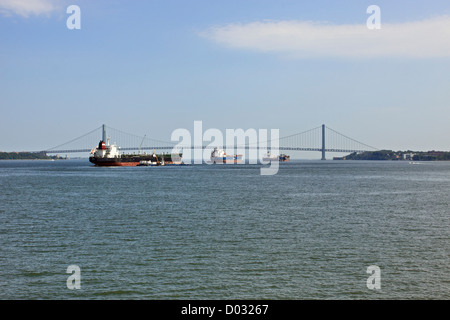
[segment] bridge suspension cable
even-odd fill
[[[90,135],[96,132],[98,133],[102,126],[101,126],[89,131],[89,132],[69,141],[54,147],[45,150],[45,152],[50,153],[52,153],[52,151],[57,150],[53,153],[57,153],[58,150],[60,154],[61,153],[64,153],[60,151],[69,151],[70,153],[70,150],[62,150],[63,147],[73,143],[82,140],[80,139],[84,139],[82,147],[77,149],[82,150],[87,149],[86,147],[87,145],[86,140],[87,142],[89,137],[89,142],[92,141],[92,137]],[[73,147],[70,149],[74,149]],[[95,136],[98,137],[98,135]],[[93,145],[92,144],[91,149]]]
[[[278,150],[305,151],[318,151],[322,152],[322,159],[325,159],[325,152],[336,152],[345,153],[369,151],[379,150],[379,149],[349,137],[331,128],[322,125],[302,132],[282,137],[280,137],[277,144],[273,144],[274,140],[273,138],[267,141],[267,149],[272,150],[278,144]],[[44,151],[48,153],[65,153],[88,152],[99,143],[99,138],[110,140],[111,143],[116,144],[123,151],[139,151],[156,149],[171,150],[179,143],[148,138],[147,135],[141,136],[103,125],[102,125],[74,139]],[[255,149],[260,149],[259,144],[261,140],[257,141],[249,141],[240,146],[235,146],[236,148]],[[205,148],[205,145],[201,146],[193,146],[179,147],[190,149]]]
[[[111,141],[120,146],[121,146],[120,150],[150,150],[154,148],[173,148],[177,143],[148,138],[147,135],[141,136],[110,127],[107,127],[107,134],[111,139]]]
[[[340,141],[336,142],[337,139],[334,141],[332,141],[332,145],[338,146],[340,143],[340,147],[344,146],[345,147],[341,149],[346,149],[351,150],[349,149],[358,150],[363,150],[367,148],[374,150],[380,150],[377,148],[369,145],[356,140],[345,135],[327,126],[326,128],[328,132],[329,131],[330,131],[339,137],[344,138]],[[325,138],[329,138],[333,139],[333,135],[330,135]]]

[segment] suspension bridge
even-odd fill
[[[100,140],[109,141],[120,147],[120,151],[132,151],[145,152],[145,150],[174,150],[177,146],[180,147],[178,142],[157,140],[143,136],[134,135],[105,125],[102,125],[87,133],[59,145],[39,152],[49,154],[90,153],[93,147],[97,146]],[[357,153],[369,151],[375,151],[379,149],[351,138],[328,127],[323,125],[298,133],[279,138],[276,150],[279,151],[306,151],[321,152],[321,160],[326,160],[326,152],[339,153]],[[235,145],[234,148],[239,149],[261,149],[258,145],[247,143],[244,145]],[[211,144],[206,145],[188,145],[181,147],[184,149],[200,149],[211,148]],[[270,141],[267,150],[272,150]]]

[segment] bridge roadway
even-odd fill
[[[314,151],[323,152],[321,151],[330,152],[343,153],[364,152],[368,150],[344,149],[337,149],[333,148],[329,149],[316,148],[294,147],[279,147],[277,148],[263,148],[267,150],[294,151]],[[173,146],[162,146],[158,147],[141,147],[143,148],[135,147],[127,147],[118,149],[121,151],[154,150],[173,150]],[[90,153],[92,149],[70,149],[66,150],[56,150],[40,151],[49,154],[55,154],[78,153]],[[181,149],[202,149],[213,148],[210,146],[193,146],[189,147],[178,147]],[[251,147],[247,146],[243,147],[239,147],[235,146],[234,149],[243,149],[247,150],[254,149],[261,149],[261,147]],[[226,150],[226,146],[224,149]]]

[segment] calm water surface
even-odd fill
[[[450,163],[423,163],[415,165],[404,162],[301,161],[282,164],[276,176],[261,176],[258,165],[202,165],[175,167],[96,168],[86,160],[62,161],[0,161],[0,299],[450,299]],[[81,270],[81,290],[69,290],[66,286],[68,265],[78,265]],[[366,283],[368,277],[367,266],[378,265],[381,271],[381,290],[368,290]]]

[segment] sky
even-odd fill
[[[308,130],[324,124],[350,137],[381,149],[406,150],[450,150],[450,1],[429,1],[361,0],[336,1],[266,0],[122,0],[69,1],[43,0],[0,0],[0,151],[42,150],[61,144],[104,124],[137,135],[168,141],[173,131],[179,128],[193,130],[194,121],[203,121],[203,128],[234,129],[279,129],[281,137]],[[71,4],[80,7],[80,29],[69,29],[66,24],[72,13],[66,11]],[[380,29],[369,29],[366,23],[373,13],[366,10],[373,4],[380,8]]]

